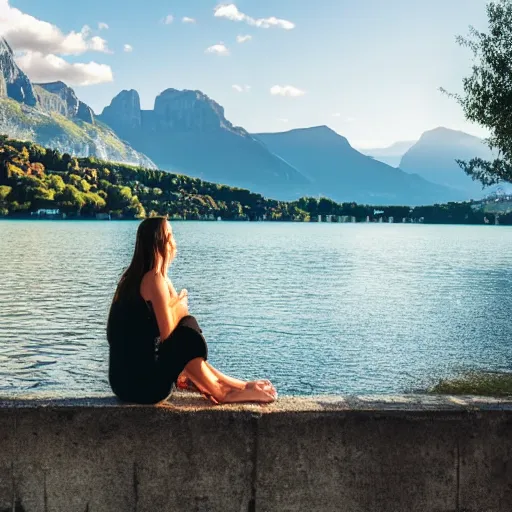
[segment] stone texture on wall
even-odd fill
[[[472,397],[384,396],[284,398],[272,405],[212,406],[195,394],[179,393],[160,406],[141,406],[121,404],[111,397],[83,399],[44,398],[32,401],[22,397],[0,400],[0,512],[136,512],[155,511],[284,512],[288,511],[385,512],[510,512],[512,508],[512,401]]]

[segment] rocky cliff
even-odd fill
[[[39,106],[45,111],[50,113],[54,112],[72,119],[77,119],[94,124],[94,114],[91,108],[78,99],[73,89],[59,80],[58,82],[35,84],[34,88]]]
[[[98,118],[110,126],[138,150],[146,154],[163,169],[233,186],[244,187],[276,198],[289,199],[296,197],[307,190],[308,180],[291,165],[275,155],[242,128],[236,127],[225,118],[224,108],[200,91],[166,89],[156,97],[153,110],[141,110],[138,92],[133,90],[120,92]]]
[[[32,85],[26,74],[21,71],[15,62],[13,52],[6,40],[0,37],[0,98],[11,98],[14,100],[27,105],[34,106],[37,101]]]
[[[100,122],[96,122],[92,109],[78,99],[73,89],[61,82],[33,85],[25,74],[16,64],[12,50],[4,39],[0,38],[0,134],[5,134],[18,139],[34,141],[44,146],[54,148],[78,156],[94,156],[106,160],[123,162],[153,168],[157,167],[149,158],[135,150],[119,138],[112,128]]]
[[[132,89],[130,90],[124,90],[113,99],[110,105],[104,108],[101,118],[104,122],[117,129],[121,132],[125,130],[136,130],[141,128],[142,120],[139,93]]]

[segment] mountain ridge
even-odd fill
[[[6,40],[0,37],[0,132],[15,138],[33,141],[45,146],[50,146],[62,152],[82,157],[94,156],[108,160],[129,163],[151,168],[157,167],[150,159],[136,151],[120,139],[113,130],[102,123],[96,123],[92,109],[78,99],[73,89],[62,82],[52,82],[34,85],[15,62],[13,52]]]
[[[482,197],[486,194],[480,182],[475,181],[461,169],[456,160],[469,160],[476,157],[491,160],[494,156],[483,140],[475,136],[459,130],[455,130],[444,127],[438,127],[434,129],[425,131],[417,142],[403,156],[400,162],[400,168],[408,172],[415,172],[429,181],[454,188],[460,190],[462,200]]]
[[[254,135],[275,153],[287,161],[312,180],[314,193],[326,195],[337,201],[353,201],[372,204],[426,204],[427,201],[438,202],[455,199],[456,192],[447,188],[430,183],[420,177],[389,166],[361,153],[352,147],[347,139],[328,127],[322,125],[318,127],[296,129],[278,133],[262,133]]]
[[[155,97],[153,110],[141,110],[138,92],[134,90],[124,90],[117,94],[97,118],[106,123],[137,149],[155,161],[161,169],[184,174],[206,180],[249,189],[281,199],[290,199],[307,191],[308,180],[292,166],[271,152],[243,128],[235,126],[225,117],[224,108],[201,91],[167,88]]]

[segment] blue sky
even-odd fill
[[[12,39],[20,64],[33,77],[57,78],[67,71],[63,68],[54,76],[53,69],[65,61],[66,65],[97,63],[103,67],[70,67],[70,80],[79,97],[99,113],[121,89],[137,89],[143,108],[152,108],[155,96],[168,87],[201,90],[223,105],[228,119],[252,132],[289,130],[293,128],[325,124],[347,137],[355,147],[385,146],[399,140],[416,139],[426,130],[441,126],[463,130],[476,135],[486,135],[482,128],[466,123],[458,104],[438,91],[439,86],[460,92],[462,78],[470,72],[471,58],[469,51],[456,45],[455,36],[467,34],[469,24],[486,31],[485,0],[350,0],[238,0],[221,16],[213,16],[220,2],[211,0],[148,0],[144,3],[127,0],[91,0],[65,3],[59,0],[0,0],[0,30],[2,12],[13,16],[30,15],[39,39],[30,43],[31,32],[13,34],[14,21],[3,32]],[[37,20],[48,22],[64,37],[71,32],[82,33],[89,46],[66,55],[62,45],[48,45],[37,26]],[[93,73],[101,83],[79,86],[85,79],[76,75],[77,70]],[[271,16],[284,21],[268,28],[258,27]],[[271,95],[271,88],[290,86],[296,89],[273,89],[282,93]],[[252,36],[250,40],[240,43],[236,36]],[[163,22],[170,14],[173,18],[172,24]],[[194,22],[184,23],[183,17],[193,18]],[[132,51],[124,51],[124,45],[131,45]],[[228,19],[243,16],[242,22]],[[99,30],[99,22],[109,26]],[[48,31],[48,39],[57,33]],[[21,29],[29,30],[27,21]],[[296,96],[282,95],[295,91]]]

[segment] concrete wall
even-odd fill
[[[228,511],[444,512],[512,512],[512,402],[470,397],[446,398],[422,396],[285,398],[270,406],[211,406],[194,394],[178,394],[164,407],[119,405],[113,398],[70,400],[0,400],[0,512],[101,512]]]

